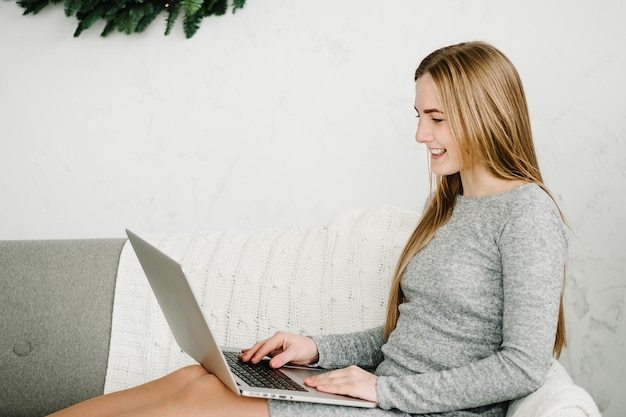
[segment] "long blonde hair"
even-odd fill
[[[520,78],[514,66],[508,58],[493,46],[483,42],[468,42],[441,48],[428,55],[421,63],[415,73],[415,81],[424,74],[430,74],[439,92],[444,112],[463,157],[464,166],[484,165],[494,176],[502,179],[519,180],[535,183],[551,195],[544,183],[540,172],[533,142],[526,99]],[[410,260],[428,244],[438,230],[451,217],[456,197],[464,192],[460,174],[435,177],[435,188],[415,230],[406,245],[398,261],[389,297],[385,330],[386,338],[395,329],[399,315],[399,307],[404,301],[404,295],[400,284],[402,275]],[[557,330],[553,352],[557,359],[566,343],[562,290],[561,295]]]

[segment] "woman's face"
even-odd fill
[[[415,108],[418,119],[418,127],[415,136],[417,142],[425,144],[430,155],[431,171],[436,174],[442,176],[451,175],[461,171],[463,167],[460,150],[453,136],[452,130],[444,113],[438,91],[430,74],[425,74],[417,79],[415,89]]]

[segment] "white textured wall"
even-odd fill
[[[0,11],[0,239],[29,239],[122,236],[124,227],[156,232],[321,224],[341,209],[391,204],[419,211],[427,192],[425,154],[413,141],[414,128],[412,72],[422,57],[436,47],[465,40],[484,39],[501,48],[517,64],[527,90],[538,151],[546,179],[559,198],[572,228],[567,303],[571,347],[563,360],[577,382],[590,391],[607,417],[626,415],[626,239],[625,235],[626,191],[626,46],[626,4],[622,0],[440,1],[397,0],[389,2],[354,0],[333,1],[252,0],[234,15],[206,19],[193,39],[185,40],[179,23],[170,37],[163,37],[164,17],[157,19],[145,34],[128,36],[116,34],[101,40],[98,26],[74,40],[75,20],[66,18],[60,6],[48,8],[36,16],[23,17],[15,1],[1,0]]]

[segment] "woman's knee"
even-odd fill
[[[194,393],[223,393],[231,392],[215,375],[206,373],[200,377],[193,379],[186,390],[194,395]]]
[[[163,382],[169,385],[174,391],[178,391],[182,390],[192,383],[196,380],[204,376],[208,375],[208,373],[202,366],[198,365],[191,365],[179,369],[163,377]]]
[[[180,392],[180,393],[174,400],[178,402],[184,408],[191,407],[192,409],[197,406],[205,406],[214,405],[216,398],[223,400],[227,399],[233,393],[227,388],[223,384],[218,378],[211,374],[206,374],[193,380]]]
[[[222,383],[215,375],[207,374],[192,381],[185,390],[173,399],[171,404],[177,410],[184,410],[184,415],[193,416],[197,415],[208,416],[226,416],[237,417],[241,416],[250,417],[265,417],[269,416],[269,412],[266,400],[255,398],[250,398],[237,395]]]

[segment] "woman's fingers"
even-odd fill
[[[278,332],[268,339],[257,342],[254,346],[249,349],[244,349],[240,355],[241,360],[257,363],[267,356],[271,356],[270,366],[277,368],[282,366],[289,362],[302,365],[312,363],[317,360],[317,347],[314,341],[308,337],[295,335],[283,332]]]
[[[240,355],[240,359],[245,362],[249,361],[253,363],[258,363],[266,356],[271,356],[272,353],[278,350],[278,346],[276,346],[276,340],[275,336],[258,342],[249,349],[244,349]]]
[[[309,386],[313,387],[320,391],[330,393],[346,395],[377,402],[376,383],[377,379],[376,375],[370,373],[356,366],[350,366],[350,367],[332,371],[313,377],[305,379],[305,383]]]
[[[283,366],[288,363],[303,365],[309,364],[315,361],[317,357],[317,347],[314,341],[308,337],[279,332],[276,336],[282,343],[269,355],[273,357],[270,361],[270,366],[274,368],[278,368]]]

